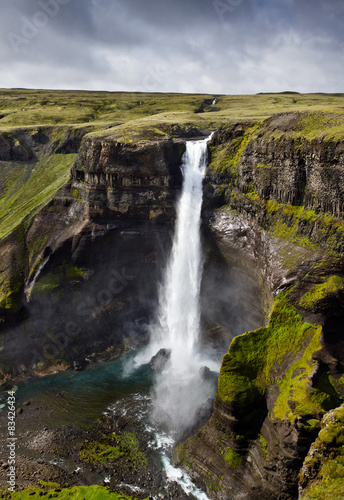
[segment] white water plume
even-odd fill
[[[163,372],[158,375],[155,389],[156,401],[155,418],[167,423],[172,430],[180,431],[190,426],[196,418],[202,406],[213,394],[213,385],[201,375],[200,369],[205,363],[199,352],[200,328],[200,312],[199,299],[203,265],[200,230],[203,192],[203,180],[207,164],[207,139],[187,142],[187,148],[183,158],[182,170],[184,179],[181,196],[177,205],[177,217],[172,249],[160,293],[158,324],[152,333],[152,348],[156,353],[161,347],[170,351],[170,358]]]

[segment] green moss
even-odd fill
[[[329,478],[326,480],[326,484],[313,485],[305,496],[301,496],[301,499],[306,500],[343,500],[344,496],[344,475],[340,478]]]
[[[6,191],[0,199],[0,239],[8,234],[24,220],[27,216],[31,217],[50,201],[52,197],[69,179],[71,168],[75,161],[77,155],[73,154],[64,155],[62,154],[57,154],[47,157],[41,158],[36,165],[20,163],[14,167],[11,176],[5,174],[6,178]]]
[[[259,201],[260,199],[258,193],[256,191],[252,191],[248,193],[246,193],[246,196],[250,198],[251,201]]]
[[[50,234],[43,234],[41,235],[35,235],[35,237],[30,239],[30,241],[28,241],[29,259],[29,263],[31,264],[34,257],[45,248],[50,236]],[[35,264],[35,268],[37,268],[37,261]]]
[[[279,390],[272,417],[283,420],[287,415],[292,422],[298,416],[303,416],[316,413],[326,408],[329,403],[334,404],[333,393],[334,389],[332,385],[309,388],[309,378],[316,366],[312,356],[314,352],[321,349],[320,339],[322,331],[322,327],[304,323],[302,318],[296,311],[295,307],[289,302],[287,294],[281,294],[275,301],[268,325],[253,332],[249,332],[234,339],[231,344],[229,352],[223,359],[218,385],[218,394],[223,402],[230,405],[238,415],[247,415],[250,411],[254,420],[254,411],[269,387],[275,383]],[[293,404],[289,405],[290,399]]]
[[[81,203],[82,201],[82,197],[79,190],[80,189],[74,188],[71,190],[71,194],[73,198],[76,202]]]
[[[307,310],[315,312],[320,307],[325,304],[334,297],[344,297],[344,279],[338,276],[330,276],[324,283],[315,285],[313,287],[310,291],[306,293],[300,301],[300,306]]]
[[[342,406],[333,410],[333,416],[325,421],[325,425],[323,429],[319,433],[319,439],[322,444],[332,447],[344,447],[344,406]],[[344,448],[342,452],[344,456]]]
[[[190,460],[189,459],[189,447],[188,442],[191,440],[189,440],[176,446],[175,451],[179,459],[184,465],[190,469],[192,469],[192,464]]]
[[[315,251],[320,250],[324,251],[332,255],[341,251],[342,242],[344,235],[344,221],[325,213],[316,214],[311,210],[307,210],[301,206],[295,206],[282,204],[269,200],[265,202],[266,220],[264,224],[266,229],[274,236],[296,244],[301,247]]]
[[[302,217],[304,213],[304,207],[300,206],[295,206],[277,203],[276,201],[267,200],[264,207],[267,215],[266,226],[270,234],[283,240],[290,241],[298,245],[299,246],[307,249],[316,250],[315,244],[309,239],[307,235],[300,233],[300,228]]]
[[[42,276],[37,282],[32,290],[32,294],[36,294],[40,293],[45,294],[51,292],[56,291],[62,286],[71,285],[75,285],[79,283],[81,278],[84,278],[87,274],[85,270],[79,268],[70,262],[65,262],[61,265],[56,267],[50,272]]]
[[[241,459],[242,458],[240,454],[234,451],[231,447],[227,447],[225,450],[225,457],[224,457],[227,463],[229,463],[230,466],[235,469],[240,465]]]
[[[17,310],[17,302],[18,296],[23,287],[24,278],[23,274],[14,270],[8,279],[4,279],[0,286],[0,310],[11,311],[13,312]]]
[[[39,267],[43,262],[44,261],[43,257],[39,257],[41,258],[38,258],[30,270],[29,277],[30,278],[36,273]]]
[[[238,175],[238,167],[242,154],[250,140],[259,128],[259,124],[255,124],[247,129],[245,132],[243,127],[242,130],[242,135],[223,145],[215,146],[211,147],[211,161],[209,165],[210,170],[215,173],[230,174],[230,176],[235,177]]]
[[[217,492],[221,491],[223,487],[222,483],[223,479],[221,475],[219,479],[215,474],[214,474],[208,471],[205,477],[204,476],[204,481],[207,487],[210,491]]]
[[[265,460],[268,460],[269,456],[268,453],[268,446],[266,440],[262,434],[259,434],[258,439],[258,440],[260,444],[261,449],[263,453]]]
[[[82,461],[95,464],[110,463],[117,466],[115,468],[126,467],[130,467],[137,469],[147,466],[147,459],[145,455],[140,449],[139,442],[135,434],[128,433],[114,434],[110,436],[103,435],[99,441],[85,441],[80,451],[79,456]]]
[[[85,276],[86,275],[86,271],[85,270],[74,265],[74,264],[70,262],[68,263],[64,263],[62,266],[58,267],[58,270],[65,274],[66,277],[71,280],[80,278]]]
[[[312,456],[307,456],[300,476],[301,484],[307,488],[301,496],[302,500],[341,500],[344,496],[344,407],[343,405],[326,414],[321,424],[322,428],[317,439],[311,449]],[[307,483],[309,477],[313,478]]]
[[[51,292],[58,288],[60,285],[60,277],[56,274],[52,273],[48,273],[39,280],[35,285],[32,291],[33,294],[39,293],[44,294]]]
[[[62,500],[101,500],[105,499],[114,500],[134,500],[133,498],[122,494],[111,491],[108,487],[98,486],[75,486],[72,488],[60,488],[58,484],[41,482],[41,487],[29,487],[23,491],[14,493],[4,492],[0,492],[0,499],[27,500],[32,500],[44,498],[56,498]]]
[[[322,327],[311,327],[306,333],[306,336],[301,340],[300,350],[302,354],[296,361],[292,362],[281,380],[276,381],[280,391],[274,407],[274,417],[283,420],[287,415],[290,421],[294,421],[297,416],[305,416],[315,414],[324,409],[324,401],[329,395],[317,389],[308,389],[310,375],[316,367],[312,357],[315,352],[321,349],[320,339],[322,331]]]

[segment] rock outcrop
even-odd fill
[[[72,171],[72,179],[77,183],[82,183],[79,191],[85,203],[86,217],[92,220],[100,220],[103,225],[106,220],[155,220],[164,222],[173,220],[175,211],[175,198],[181,186],[182,178],[180,169],[181,159],[185,149],[185,142],[181,140],[164,140],[140,144],[122,144],[110,138],[88,137],[84,142],[78,159]]]
[[[300,477],[299,498],[306,500],[313,498],[339,499],[343,498],[344,492],[344,465],[343,467],[344,459],[343,447],[344,439],[344,407],[342,404],[339,408],[326,413],[321,423],[321,429],[317,438],[310,448],[301,470]]]

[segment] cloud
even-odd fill
[[[3,69],[1,87],[57,88],[115,90],[133,90],[222,93],[250,93],[292,89],[304,92],[340,92],[344,74],[344,37],[343,33],[344,5],[342,1],[330,0],[222,0],[56,0],[0,0],[1,15],[0,24],[1,31],[0,50]]]

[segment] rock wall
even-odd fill
[[[266,139],[263,135],[249,142],[242,155],[238,171],[239,176],[238,185],[239,189],[244,192],[251,183],[261,199],[269,199],[280,203],[294,205],[302,205],[308,209],[326,212],[336,217],[342,216],[344,211],[344,143],[338,142],[322,141],[318,139],[308,141],[301,138],[283,137],[277,139],[271,138]]]
[[[141,144],[122,144],[112,139],[88,137],[84,142],[80,155],[72,172],[73,182],[81,183],[80,192],[85,204],[86,216],[92,220],[101,220],[103,224],[105,220],[153,220],[164,222],[173,220],[175,211],[174,205],[176,195],[180,189],[182,180],[180,168],[182,155],[185,150],[185,142],[181,140],[164,140]]]
[[[124,332],[132,322],[132,335],[139,330],[135,323],[141,319],[142,332],[156,300],[157,283],[170,241],[171,225],[175,216],[175,200],[182,182],[180,166],[186,143],[182,140],[166,140],[150,142],[141,145],[121,144],[110,138],[94,138],[88,136],[82,141],[86,131],[69,129],[61,133],[51,128],[25,132],[19,131],[1,138],[1,151],[3,162],[24,161],[24,157],[15,148],[18,141],[28,154],[25,160],[46,162],[48,169],[50,156],[62,157],[80,152],[68,182],[35,214],[29,214],[13,232],[1,241],[0,248],[2,259],[1,288],[1,370],[4,376],[21,373],[28,374],[51,365],[69,365],[80,360],[83,365],[88,355],[111,357],[128,348],[130,341],[124,339]],[[73,324],[73,335],[67,332],[69,324]],[[111,346],[113,352],[105,353]]]

